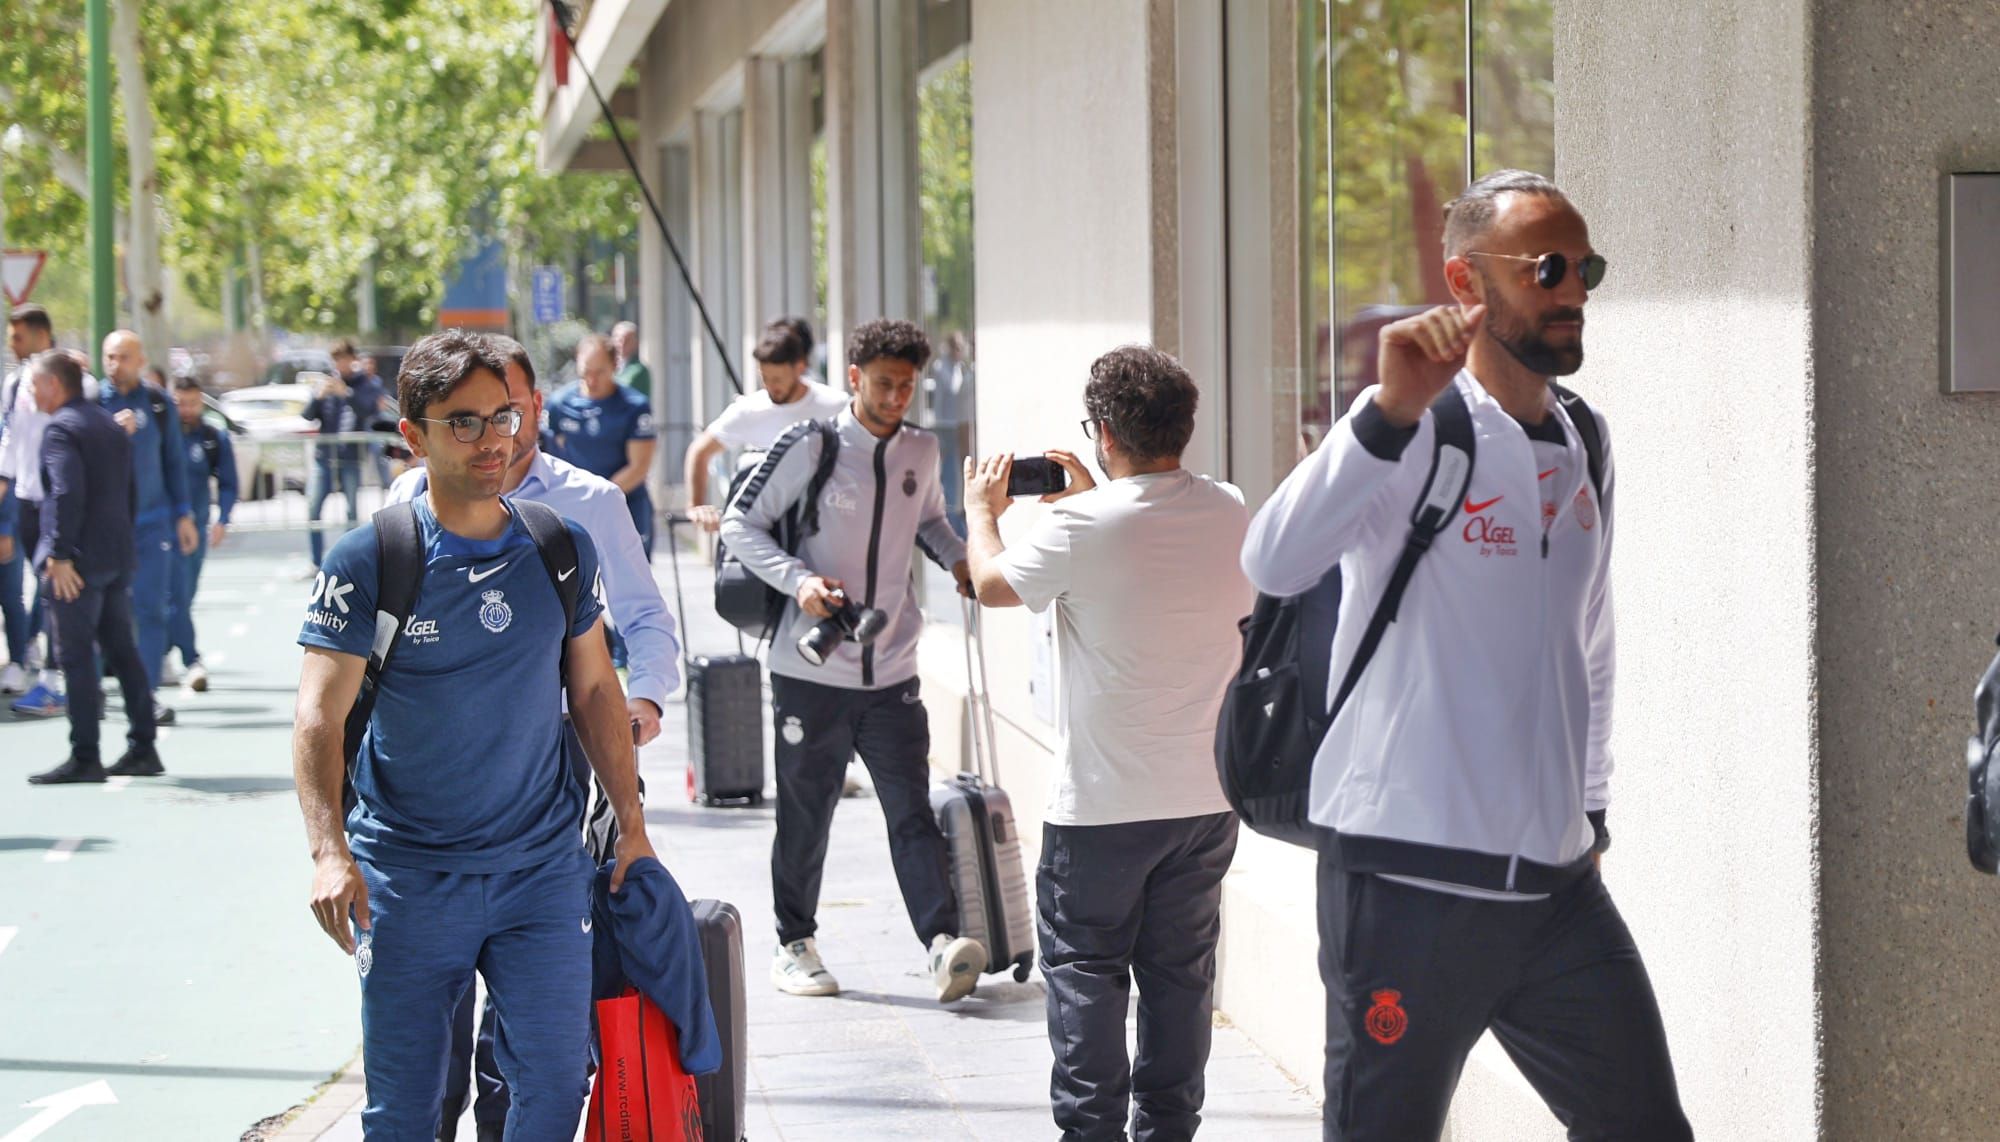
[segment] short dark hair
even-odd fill
[[[586,347],[594,347],[615,361],[616,357],[616,350],[611,340],[607,335],[596,333],[590,333],[581,337],[577,343],[574,355],[580,356]]]
[[[847,346],[847,364],[860,367],[882,358],[891,358],[907,362],[921,370],[929,361],[932,351],[926,335],[918,326],[905,320],[882,318],[863,323],[850,333]]]
[[[347,338],[341,338],[333,343],[329,350],[329,356],[335,358],[344,357],[355,357],[359,355],[354,342]]]
[[[810,352],[810,343],[801,340],[796,329],[788,319],[778,319],[765,327],[753,352],[753,358],[761,364],[782,365],[802,364],[806,361]]]
[[[53,324],[46,309],[38,304],[29,303],[16,306],[9,312],[8,325],[20,324],[53,338]]]
[[[500,334],[484,334],[492,349],[507,361],[519,366],[526,377],[531,391],[537,383],[537,373],[531,357],[523,344],[512,337]]]
[[[1126,344],[1103,355],[1093,363],[1083,396],[1088,416],[1107,424],[1121,450],[1137,463],[1181,456],[1192,436],[1200,392],[1183,366],[1172,356],[1149,346]]]
[[[808,358],[816,345],[816,336],[811,322],[806,317],[794,315],[778,319],[778,322],[789,326],[794,330],[803,346]]]
[[[504,383],[506,358],[483,336],[453,329],[426,335],[412,346],[404,358],[399,379],[399,411],[405,419],[415,420],[423,416],[430,405],[443,399],[461,383],[480,370],[488,371]]]
[[[202,386],[197,377],[190,375],[181,375],[174,383],[173,387],[176,392],[186,391],[203,392]]]
[[[149,363],[142,369],[142,376],[152,380],[164,390],[172,387],[170,380],[166,372],[159,364]]]
[[[66,393],[73,397],[81,396],[83,391],[83,369],[66,350],[52,349],[36,353],[28,359],[29,374],[44,374],[54,377]]]
[[[1445,206],[1443,249],[1446,257],[1455,257],[1467,252],[1489,229],[1497,212],[1500,196],[1513,193],[1557,198],[1567,202],[1567,197],[1551,180],[1537,173],[1516,169],[1506,169],[1491,173],[1476,180]]]

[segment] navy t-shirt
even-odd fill
[[[557,439],[560,455],[575,465],[607,479],[628,464],[627,442],[656,439],[656,431],[648,398],[620,384],[604,401],[590,398],[579,383],[572,383],[555,395],[545,407],[550,430]]]
[[[441,529],[425,495],[414,504],[426,555],[423,583],[386,671],[358,754],[353,782],[358,803],[345,822],[354,856],[375,864],[489,874],[533,867],[578,846],[585,796],[565,762],[560,667],[562,638],[584,635],[601,614],[597,555],[586,531],[569,520],[583,582],[574,623],[564,634],[560,596],[518,513],[504,536],[476,541]],[[373,523],[349,532],[333,545],[315,581],[299,643],[365,658],[374,638],[378,571]]]

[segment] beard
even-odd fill
[[[1486,293],[1488,311],[1485,323],[1486,331],[1524,367],[1537,374],[1545,376],[1567,376],[1576,373],[1583,363],[1584,353],[1580,339],[1574,344],[1562,346],[1551,345],[1544,335],[1545,324],[1557,321],[1582,319],[1581,310],[1572,308],[1558,309],[1544,316],[1539,323],[1534,323],[1507,307],[1489,281]]]

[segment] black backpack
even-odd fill
[[[785,552],[796,555],[803,540],[819,531],[819,500],[832,473],[841,444],[837,431],[830,421],[814,420],[800,423],[787,430],[757,464],[741,467],[732,479],[724,505],[734,505],[742,495],[754,500],[789,447],[809,432],[818,431],[822,445],[815,470],[803,497],[789,508],[773,535]],[[744,633],[763,638],[776,630],[788,599],[785,594],[766,583],[729,551],[726,543],[717,542],[715,555],[714,592],[715,609],[719,616]]]
[[[350,811],[354,804],[352,778],[360,744],[378,695],[380,679],[415,607],[425,568],[423,544],[412,503],[406,501],[382,508],[373,515],[378,558],[377,609],[373,642],[359,691],[345,721],[343,746],[346,772],[343,782],[343,808]],[[558,512],[545,504],[523,500],[509,500],[532,539],[562,604],[565,621],[560,667],[566,679],[568,633],[574,623],[583,585],[577,573],[578,555],[574,539]]]
[[[1287,598],[1259,594],[1251,614],[1239,623],[1245,646],[1241,666],[1224,696],[1215,734],[1216,763],[1224,794],[1244,822],[1259,833],[1306,847],[1315,847],[1314,829],[1307,816],[1313,763],[1325,733],[1353,691],[1392,622],[1420,559],[1461,510],[1473,473],[1476,447],[1470,412],[1455,383],[1441,393],[1431,408],[1436,428],[1430,472],[1414,509],[1405,545],[1330,707],[1325,702],[1331,670],[1331,650],[1339,614],[1343,579],[1337,562],[1312,589]],[[1593,488],[1603,498],[1603,448],[1597,419],[1580,396],[1560,386],[1551,385],[1578,430]]]
[[[2000,753],[2000,656],[1995,656],[1977,686],[1974,697],[1978,733],[1968,740],[1967,755],[1969,792],[1966,808],[1966,838],[1969,858],[1975,869],[1990,874],[2000,871],[2000,767],[1994,764],[1996,753]]]

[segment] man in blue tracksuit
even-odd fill
[[[357,352],[351,341],[341,340],[329,351],[338,375],[325,378],[302,416],[317,424],[321,435],[349,434],[369,431],[382,412],[387,399],[386,390],[379,378],[361,368]],[[364,450],[372,446],[352,442],[315,445],[308,500],[310,521],[317,523],[322,517],[327,499],[337,491],[344,499],[350,526],[359,519],[358,502]],[[309,549],[314,566],[319,568],[325,548],[325,537],[316,527],[309,532]]]
[[[485,978],[508,1035],[502,1069],[513,1095],[505,1135],[525,1139],[572,1138],[586,1098],[591,940],[589,864],[579,831],[585,796],[565,757],[561,699],[566,689],[574,730],[619,819],[613,892],[634,860],[654,856],[646,837],[625,700],[602,637],[595,548],[581,527],[567,523],[577,562],[561,571],[546,564],[515,509],[499,496],[523,417],[509,402],[504,359],[487,340],[452,331],[423,338],[404,360],[401,435],[428,467],[428,491],[413,503],[426,561],[414,605],[383,671],[351,773],[355,807],[341,817],[345,721],[357,698],[376,633],[379,568],[374,524],[349,532],[334,545],[314,583],[300,643],[306,647],[294,739],[296,781],[315,867],[311,904],[322,930],[355,959],[361,979],[368,1139],[431,1142],[438,1130],[452,1012],[476,971]],[[573,576],[587,586],[567,627],[556,584]]]
[[[133,476],[137,495],[134,531],[137,563],[132,582],[132,599],[138,646],[150,683],[157,688],[167,648],[172,609],[172,579],[175,557],[193,552],[198,540],[188,495],[179,418],[170,396],[142,378],[146,360],[138,335],[121,329],[107,336],[103,346],[104,382],[99,389],[99,402],[127,432],[132,446]],[[162,710],[162,721],[171,723],[171,712]]]
[[[547,417],[559,455],[577,466],[612,481],[623,490],[649,558],[654,544],[653,510],[646,482],[657,443],[654,420],[648,398],[616,381],[614,349],[608,338],[593,334],[580,341],[575,358],[579,380],[563,388],[547,403]]]
[[[208,547],[222,544],[238,494],[238,477],[233,448],[227,432],[202,420],[204,405],[200,383],[191,377],[182,377],[174,389],[184,442],[183,455],[191,505],[196,522],[197,546],[176,560],[174,570],[173,612],[170,633],[171,647],[180,652],[187,688],[197,692],[206,691],[209,679],[196,645],[192,606]],[[210,522],[211,480],[215,488],[215,519]]]

